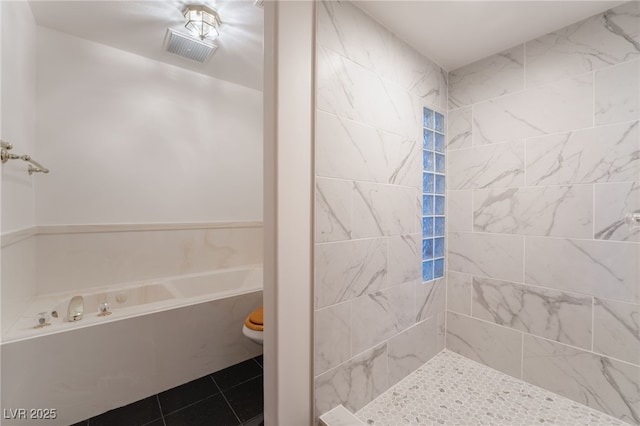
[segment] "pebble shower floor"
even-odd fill
[[[591,425],[627,425],[619,420],[575,402],[482,365],[449,351],[444,350],[402,381],[388,390],[358,412],[356,416],[367,425],[393,426],[420,425],[536,425],[549,424],[566,426]]]

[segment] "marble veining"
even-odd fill
[[[316,125],[316,176],[329,177],[383,183],[387,183],[387,171],[388,165],[387,152],[389,143],[395,147],[400,141],[401,137],[363,124],[322,111],[318,111]]]
[[[640,242],[640,228],[630,228],[625,221],[626,215],[629,213],[640,210],[640,182],[628,182],[612,184],[595,185],[595,239],[619,241],[631,241]]]
[[[448,232],[448,270],[517,282],[522,280],[524,255],[523,236],[512,235],[454,232]]]
[[[353,229],[352,234],[353,238],[360,238],[408,234],[418,231],[420,204],[420,198],[417,194],[417,188],[372,184],[361,182],[355,182],[353,190]]]
[[[582,130],[527,140],[526,146],[526,164],[527,185],[535,186],[580,183],[593,183],[635,181],[640,178],[640,134],[638,121]]]
[[[637,120],[640,116],[640,61],[635,61],[623,64],[596,72],[595,77],[595,125],[601,125],[610,124],[633,120]]]
[[[640,54],[640,5],[635,1],[631,1],[610,10],[541,37],[526,44],[527,84],[539,84],[590,71],[638,58]]]
[[[426,102],[446,109],[447,79],[445,71],[394,35],[355,6],[348,2],[322,1],[318,8],[318,43],[346,57],[381,76],[396,83],[405,90],[418,96]]]
[[[521,374],[522,344],[522,333],[518,331],[452,312],[447,313],[446,348],[511,376],[520,378]]]
[[[554,392],[595,409],[600,410],[631,424],[640,424],[640,367],[624,363],[575,348],[531,336],[524,335],[523,379],[533,384]]]
[[[591,349],[591,325],[592,297],[562,292],[503,281],[473,277],[473,304],[472,308],[473,316],[515,329],[587,349]]]
[[[389,385],[394,385],[418,368],[438,353],[440,349],[438,345],[438,324],[437,317],[434,316],[413,326],[393,337],[388,342],[388,357]]]
[[[516,139],[521,139],[556,133],[576,129],[591,127],[593,123],[593,74],[586,74],[577,77],[527,89],[473,105],[473,144],[478,145],[498,143]]]
[[[387,286],[387,239],[368,239],[342,242],[316,244],[315,253],[315,271],[316,309],[352,299],[365,294],[374,293]]]
[[[450,189],[506,188],[524,186],[524,142],[514,142],[449,151],[447,156],[448,184]]]
[[[410,234],[406,235],[393,236],[388,238],[388,269],[387,280],[391,286],[408,282],[417,281],[420,277],[421,254],[420,249],[421,238],[420,234]]]
[[[351,231],[351,201],[352,183],[349,181],[317,178],[316,182],[315,201],[315,228],[316,242],[321,242],[345,240],[350,239]]]
[[[594,304],[594,351],[635,364],[640,366],[640,305],[609,300],[595,297]]]
[[[426,283],[418,282],[416,285],[416,315],[415,320],[418,322],[433,317],[443,312],[445,308],[446,290],[446,278],[442,278]]]
[[[568,399],[499,372],[449,351],[445,350],[423,365],[412,374],[356,413],[363,424],[386,426],[425,425],[463,425],[472,426],[481,425],[530,426],[536,424],[554,424],[568,426],[596,425],[601,426],[623,426],[621,421]]]
[[[600,297],[630,301],[640,301],[640,269],[637,264],[640,257],[640,245],[633,243],[534,237],[527,237],[525,244],[525,282],[562,290],[584,293]]]
[[[520,45],[450,72],[449,77],[449,102],[450,108],[456,108],[510,93],[524,88],[524,45]]]
[[[415,137],[420,122],[421,112],[419,106],[422,102],[419,97],[404,90],[396,84],[383,78],[343,56],[318,45],[318,62],[322,65],[317,66],[317,109],[324,111],[406,137]],[[370,100],[376,98],[376,103]]]
[[[352,303],[352,353],[357,354],[380,343],[405,329],[415,322],[412,313],[414,305],[415,291],[414,283],[408,283],[391,287],[373,294],[370,294],[354,299]]]
[[[472,107],[467,107],[449,111],[448,115],[447,144],[446,146],[447,150],[451,150],[463,148],[467,148],[472,146]]]
[[[576,186],[534,188],[520,188],[485,190],[474,191],[474,230],[481,232],[524,234],[524,235],[559,236],[581,238],[592,238],[593,194],[592,188],[582,185]]]
[[[387,375],[387,344],[384,343],[320,375],[315,378],[315,406],[316,416],[321,415],[336,406],[342,404],[351,411],[355,412],[384,392],[388,388]]]
[[[315,333],[315,353],[314,370],[316,376],[336,366],[350,358],[351,354],[351,303],[346,302],[339,304],[330,306],[316,311],[314,319]]]

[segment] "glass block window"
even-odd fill
[[[423,113],[423,151],[422,212],[422,281],[427,282],[444,276],[444,260],[445,212],[445,120],[443,115],[425,107]]]

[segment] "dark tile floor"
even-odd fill
[[[258,426],[263,424],[263,378],[262,355],[161,393],[78,423],[72,426],[232,426]]]

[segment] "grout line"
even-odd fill
[[[523,331],[483,319],[451,311],[458,316],[464,316],[469,319],[476,320],[482,323],[497,327],[504,330],[509,330],[513,332],[519,333],[525,336],[530,336],[534,338],[544,340],[551,343],[566,347],[596,356],[612,360],[635,367],[640,367],[640,364],[635,364],[629,361],[627,361],[608,355],[597,352],[567,343],[562,342],[538,335]]]
[[[238,415],[233,408],[229,402],[226,396],[220,387],[212,376],[210,376],[212,380],[216,386],[219,390],[228,407],[229,407],[234,415],[238,421],[239,426],[240,424],[241,426],[243,422],[240,419]]]
[[[164,414],[163,411],[162,406],[159,400],[159,394],[156,394],[156,399],[158,406],[160,410],[161,418],[164,425],[166,426],[166,422],[164,418]]]
[[[595,352],[594,346],[595,332],[594,334],[595,320],[595,296],[592,297],[591,312],[591,352]]]
[[[521,355],[520,364],[521,362],[520,369],[520,380],[525,380],[523,379],[524,363],[524,333],[521,333]]]

